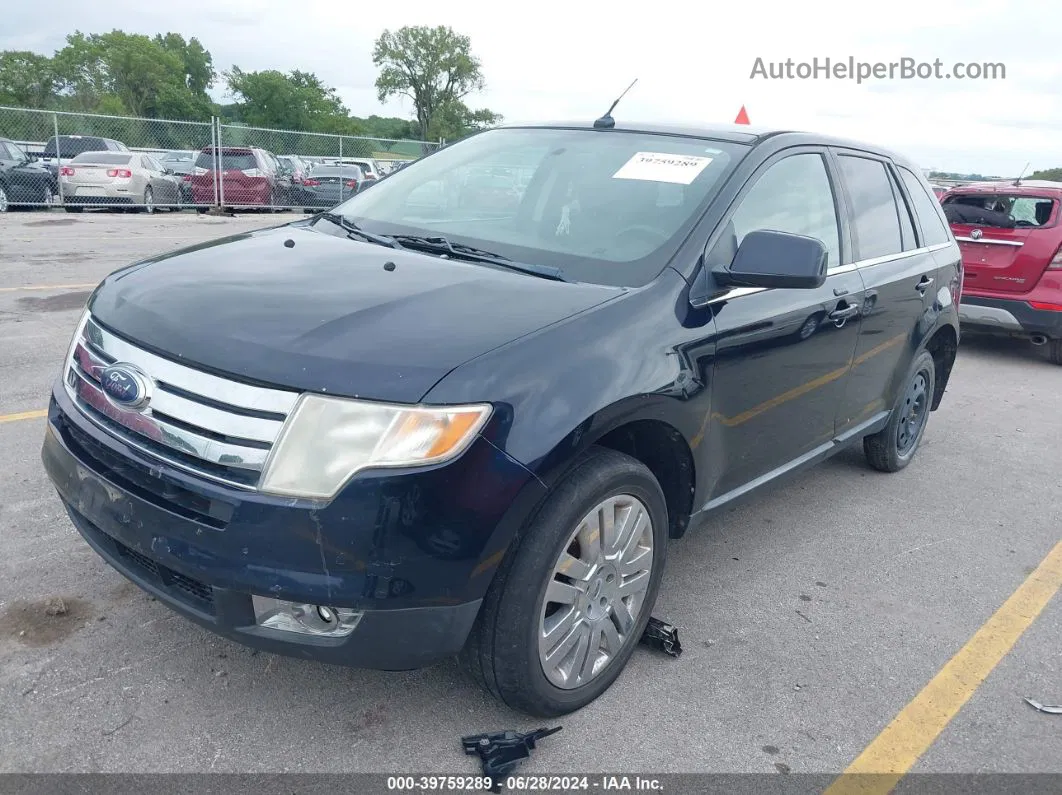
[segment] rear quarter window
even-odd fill
[[[899,172],[910,197],[922,231],[922,245],[929,246],[949,242],[951,238],[949,231],[940,216],[939,201],[930,195],[922,181],[912,172],[904,167],[900,167]]]

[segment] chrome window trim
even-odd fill
[[[1020,247],[1024,245],[1024,241],[1014,241],[1000,240],[981,238],[976,239],[968,236],[956,236],[956,240],[959,241],[974,243],[981,243],[997,245],[1003,245],[1016,247]]]
[[[953,245],[950,241],[907,251],[858,261],[827,271],[827,278],[832,276],[856,271],[865,268],[905,259],[943,249]],[[741,287],[734,288],[719,296],[712,299],[707,303],[711,304],[765,291],[772,288],[756,287]]]

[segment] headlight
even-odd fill
[[[490,405],[423,407],[406,407],[305,393],[299,400],[280,433],[264,471],[260,488],[262,492],[280,495],[322,499],[331,499],[355,473],[368,468],[417,466],[443,462],[455,458],[465,450],[490,416]]]

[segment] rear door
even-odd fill
[[[945,199],[944,208],[952,220],[951,227],[962,252],[966,286],[975,291],[1016,294],[1026,293],[1036,285],[1058,248],[1059,202],[1047,195],[1010,195],[993,192],[951,194]]]
[[[846,390],[837,418],[837,432],[840,437],[891,409],[918,345],[920,321],[932,305],[937,287],[937,264],[930,247],[920,244],[910,210],[889,160],[866,152],[834,148],[850,219],[855,255],[852,268],[858,272],[865,288],[861,326]]]

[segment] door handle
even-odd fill
[[[923,276],[919,283],[916,286],[916,290],[922,294],[924,294],[930,285],[933,285],[934,279],[930,277]]]
[[[855,316],[860,313],[861,307],[856,304],[849,304],[846,306],[835,310],[828,315],[829,319],[836,322],[842,322]]]

